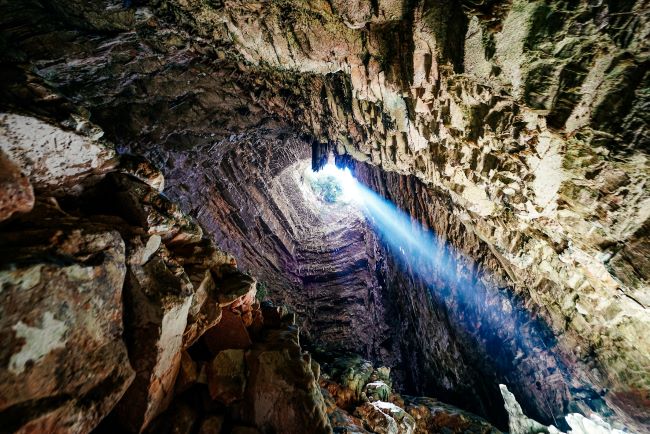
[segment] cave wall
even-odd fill
[[[313,347],[357,353],[391,368],[395,389],[415,395],[432,395],[483,416],[504,427],[508,423],[497,386],[498,381],[512,383],[527,398],[536,380],[541,379],[545,385],[544,392],[558,396],[551,410],[546,402],[534,400],[525,409],[541,420],[552,420],[551,414],[562,416],[570,397],[563,383],[545,380],[545,366],[533,356],[524,364],[538,373],[534,380],[494,375],[494,363],[485,359],[487,352],[473,353],[479,341],[476,336],[467,334],[458,339],[464,327],[475,327],[476,313],[471,320],[460,321],[458,312],[449,313],[443,298],[459,299],[452,291],[432,298],[427,284],[404,270],[403,265],[380,238],[354,204],[333,205],[307,197],[310,188],[304,180],[304,170],[311,167],[309,144],[285,132],[279,137],[245,135],[230,138],[224,142],[183,152],[153,151],[148,155],[165,172],[167,194],[198,220],[219,245],[237,257],[239,267],[255,275],[268,291],[268,297],[277,303],[285,303],[295,310],[302,334]],[[376,167],[364,165],[359,177],[378,190],[385,190],[388,181],[393,195],[407,201],[399,205],[436,202],[409,188],[404,188],[403,176],[382,175]],[[480,243],[475,237],[468,240],[462,223],[454,221],[454,229],[437,225],[444,234],[457,233],[454,242],[465,246]],[[418,218],[441,222],[449,218],[436,195],[438,209],[428,217],[423,209],[412,210]],[[476,279],[473,261],[467,258],[465,273]],[[512,371],[513,352],[503,363],[503,372]],[[493,260],[490,264],[496,272],[500,266]],[[546,351],[546,345],[540,344],[540,350]],[[479,253],[467,251],[475,258]]]
[[[414,177],[381,171],[376,166],[353,162],[344,157],[342,164],[352,165],[359,180],[394,203],[425,231],[433,234],[432,255],[440,259],[437,265],[405,245],[399,249],[385,239],[392,234],[376,230],[385,261],[378,270],[387,292],[392,293],[394,314],[387,317],[392,328],[415,329],[414,339],[399,341],[402,354],[418,354],[418,357],[404,359],[411,381],[418,393],[433,395],[489,416],[492,420],[503,423],[504,416],[497,405],[497,384],[506,384],[520,397],[524,411],[539,420],[557,424],[564,414],[575,411],[587,412],[592,411],[611,416],[611,411],[600,397],[599,392],[581,373],[588,368],[576,360],[567,360],[558,347],[556,338],[533,304],[516,294],[511,280],[495,252],[460,221],[451,210],[456,205],[438,191],[433,190]],[[458,360],[462,361],[471,369],[462,369]],[[479,399],[468,399],[469,391]],[[456,366],[456,371],[448,371],[447,366]],[[439,334],[444,323],[444,335]]]
[[[650,349],[645,335],[648,328],[648,246],[647,83],[648,2],[528,1],[496,2],[492,1],[224,2],[158,0],[123,9],[117,2],[25,1],[20,8],[2,2],[2,108],[52,117],[67,127],[93,135],[92,119],[120,149],[181,151],[218,143],[232,135],[259,128],[277,131],[289,126],[360,161],[416,178],[451,200],[453,215],[488,247],[512,282],[512,288],[531,312],[538,312],[558,339],[560,354],[590,368],[582,374],[604,391],[607,402],[633,423],[647,424]]]
[[[587,2],[523,2],[467,4],[462,14],[456,13],[460,5],[443,2],[408,4],[397,2],[382,3],[352,23],[346,18],[353,8],[311,3],[288,15],[280,7],[230,6],[226,11],[197,4],[171,9],[182,18],[189,9],[201,28],[214,28],[218,38],[233,38],[238,52],[253,64],[272,66],[283,73],[326,74],[316,96],[309,86],[300,93],[309,101],[292,112],[313,135],[335,142],[341,152],[391,171],[414,175],[452,197],[462,222],[493,249],[523,298],[532,302],[559,338],[562,353],[591,367],[588,381],[608,390],[604,399],[638,421],[645,421],[649,353],[643,337],[648,325],[647,304],[648,285],[645,267],[634,267],[647,250],[647,126],[643,106],[646,99],[647,5],[643,2],[592,5]],[[448,47],[463,47],[462,59]],[[604,112],[617,121],[604,121]],[[626,100],[625,108],[613,102]]]
[[[309,144],[288,130],[280,133],[268,132],[231,137],[223,142],[182,152],[152,151],[148,156],[165,172],[168,195],[188,213],[196,218],[219,246],[233,254],[237,258],[239,267],[255,276],[264,287],[268,298],[277,303],[283,303],[295,310],[303,335],[315,344],[323,344],[354,352],[392,366],[398,366],[399,355],[382,350],[382,342],[393,333],[385,323],[384,303],[374,271],[375,264],[373,236],[360,213],[330,206],[316,199],[303,179],[305,170],[311,167]]]

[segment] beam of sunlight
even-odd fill
[[[555,337],[544,321],[530,313],[519,299],[510,291],[497,288],[485,283],[490,277],[485,270],[480,270],[473,260],[436,235],[434,230],[426,228],[390,201],[382,197],[356,180],[348,168],[341,169],[330,163],[320,170],[325,174],[337,180],[343,192],[342,197],[363,211],[371,227],[390,248],[399,265],[422,280],[436,300],[458,316],[456,326],[463,333],[467,332],[488,357],[496,375],[502,379],[511,378],[512,371],[527,365],[526,358],[532,362],[532,366],[539,365],[540,372],[521,375],[533,384],[524,385],[529,390],[536,387],[542,400],[540,404],[555,421],[558,415],[551,405],[555,387],[569,387],[574,377],[557,353]],[[592,388],[582,382],[581,387],[589,397],[582,401],[593,411],[609,414],[611,412]],[[563,386],[550,381],[542,388],[540,381],[554,372],[561,374]]]
[[[327,164],[321,169],[322,173],[334,177],[341,185],[344,197],[362,209],[374,228],[380,232],[386,242],[396,251],[401,252],[402,256],[409,256],[412,262],[418,262],[423,260],[444,274],[446,279],[454,280],[454,264],[449,257],[441,252],[440,244],[433,231],[428,231],[423,228],[407,214],[399,209],[396,205],[382,197],[356,180],[348,168],[341,169],[332,164]]]

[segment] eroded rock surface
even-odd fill
[[[326,355],[328,362],[323,365],[323,373],[320,382],[327,405],[327,412],[335,432],[373,432],[383,434],[403,434],[441,432],[450,433],[484,433],[497,434],[501,432],[482,418],[431,398],[405,396],[391,392],[387,385],[391,383],[389,371],[384,367],[375,369],[371,363],[354,355],[334,356]],[[378,396],[366,392],[376,390],[379,382],[384,385],[385,394]]]
[[[41,432],[89,432],[117,403],[134,377],[122,336],[123,325],[122,288],[126,271],[124,242],[118,232],[108,226],[59,215],[43,227],[38,225],[25,228],[18,226],[0,234],[0,286],[2,361],[0,369],[0,414],[4,431],[24,433]]]

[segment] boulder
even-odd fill
[[[208,385],[211,398],[228,405],[243,398],[246,381],[246,369],[244,359],[244,351],[239,349],[228,349],[220,352],[208,366],[207,374],[208,376]]]
[[[387,413],[381,410],[370,402],[367,402],[356,408],[354,415],[361,419],[369,430],[378,434],[399,434],[399,429],[396,420]]]
[[[164,177],[161,171],[154,167],[153,164],[143,157],[129,154],[124,154],[120,156],[120,161],[118,169],[120,172],[128,175],[150,186],[159,192],[164,191]]]
[[[249,407],[252,423],[264,432],[301,433],[331,433],[332,429],[326,413],[325,404],[311,366],[311,356],[307,353],[302,353],[298,340],[298,328],[288,325],[286,329],[268,331],[264,339],[247,352],[246,361],[249,371],[248,381],[246,389],[246,401]]]
[[[124,428],[133,432],[138,432],[149,424],[153,418],[166,409],[172,399],[174,386],[181,362],[182,338],[186,328],[189,309],[192,301],[193,291],[192,284],[180,265],[170,258],[165,248],[161,248],[143,265],[130,265],[127,275],[124,298],[126,315],[127,341],[129,348],[129,357],[137,373],[135,380],[116,409],[116,413]]]
[[[21,173],[20,168],[14,164],[2,150],[0,150],[0,222],[10,217],[15,212],[23,213],[28,212],[34,207],[34,196],[32,187],[27,177]]]
[[[485,420],[478,416],[441,402],[433,398],[404,396],[405,406],[406,411],[416,420],[415,434],[424,434],[434,432],[445,432],[457,434],[470,432],[480,434],[497,434],[501,432]]]
[[[222,319],[222,310],[216,298],[215,291],[215,283],[211,271],[201,266],[186,265],[185,268],[194,287],[194,297],[190,308],[187,326],[183,336],[183,348],[187,348],[194,344],[206,331],[215,326]]]
[[[391,393],[391,388],[387,384],[382,381],[373,381],[375,382],[368,383],[365,387],[365,393],[367,398],[371,401],[387,401]]]
[[[328,366],[328,373],[331,381],[321,381],[323,387],[326,387],[335,399],[338,406],[344,409],[351,410],[361,401],[366,384],[368,384],[375,374],[374,379],[377,379],[376,372],[371,363],[354,354],[342,356],[337,358],[331,366]]]
[[[201,227],[190,217],[184,214],[176,204],[160,194],[158,190],[143,182],[123,173],[112,173],[107,176],[108,180],[103,186],[103,190],[115,195],[116,203],[122,216],[128,220],[133,225],[144,228],[147,233],[151,235],[155,234],[160,235],[165,244],[171,247],[176,244],[190,244],[199,242],[202,238],[203,234]]]
[[[176,401],[173,405],[151,424],[144,432],[148,434],[189,434],[194,433],[198,425],[199,411],[196,406],[185,402]],[[114,434],[116,431],[107,431],[106,434]]]
[[[221,307],[230,306],[232,309],[246,306],[250,307],[255,301],[256,289],[256,279],[240,271],[234,267],[222,267],[221,278],[216,282],[217,290],[217,298]]]
[[[370,433],[363,426],[363,421],[358,418],[351,415],[344,410],[338,407],[334,398],[327,389],[321,387],[321,392],[326,406],[326,410],[329,420],[334,432],[350,434],[357,433]]]
[[[0,362],[0,413],[2,417],[2,431],[21,433],[47,432],[66,433],[88,433],[108,414],[127,389],[134,375],[122,337],[122,289],[126,270],[124,242],[118,233],[98,223],[90,225],[72,218],[50,220],[48,229],[35,228],[22,230],[16,228],[0,234]]]
[[[240,315],[228,310],[224,310],[220,321],[212,328],[205,332],[203,339],[211,353],[214,355],[218,354],[220,351],[228,349],[248,349],[252,344],[250,337]]]
[[[160,236],[156,234],[145,237],[136,236],[129,239],[128,246],[130,251],[128,257],[128,263],[136,265],[142,265],[146,264],[162,245],[162,240]]]
[[[181,354],[181,360],[175,388],[175,394],[182,393],[198,381],[199,371],[197,364],[185,350]]]
[[[355,414],[363,420],[365,425],[371,430],[379,434],[410,434],[414,433],[416,423],[412,416],[407,413],[401,408],[391,402],[378,401],[374,402],[369,402],[365,403],[356,409]]]
[[[216,248],[211,241],[204,239],[197,243],[177,245],[172,246],[175,257],[185,269],[195,287],[195,293],[188,320],[188,325],[184,337],[184,347],[186,348],[192,345],[208,330],[216,325],[222,319],[222,310],[219,298],[222,291],[219,289],[225,270],[229,271],[234,269],[234,259],[229,255]],[[235,301],[237,296],[230,300]],[[220,299],[223,301],[223,294]]]
[[[214,242],[206,238],[202,238],[199,242],[190,244],[180,244],[171,246],[179,263],[185,267],[196,267],[202,269],[209,269],[214,275],[215,280],[223,276],[223,270],[229,270],[236,266],[236,262],[233,256],[221,250],[215,246]]]
[[[203,420],[201,424],[199,429],[198,434],[221,434],[222,428],[224,421],[224,416],[210,415]]]

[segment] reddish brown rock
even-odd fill
[[[197,365],[186,351],[181,352],[181,359],[179,371],[175,387],[175,394],[179,394],[186,390],[198,381],[199,372]]]
[[[243,426],[234,426],[231,431],[231,434],[259,434],[260,432],[259,430],[253,427]]]
[[[200,266],[193,266],[189,265],[185,267],[194,288],[194,295],[189,312],[188,323],[183,336],[183,348],[187,348],[194,344],[205,332],[216,325],[222,319],[222,310],[216,298],[215,289],[215,285],[211,271]]]
[[[337,406],[344,409],[349,409],[353,408],[353,405],[358,402],[359,398],[354,390],[342,386],[338,383],[321,378],[319,383],[322,388],[327,391],[329,395],[333,398]]]
[[[164,191],[164,177],[161,171],[156,168],[146,159],[140,156],[126,154],[120,155],[120,163],[118,169],[121,172],[131,176],[148,185],[159,192]]]
[[[175,402],[170,408],[151,424],[144,432],[148,434],[189,434],[194,433],[198,425],[199,411],[195,406],[185,402]],[[116,431],[109,431],[105,434],[116,434]]]
[[[260,333],[264,326],[264,319],[262,311],[258,304],[255,304],[251,313],[252,318],[251,323],[248,327],[252,335],[256,335]]]
[[[250,310],[250,306],[255,302],[256,286],[256,279],[246,274],[231,266],[226,267],[221,267],[221,277],[216,283],[217,298],[221,307],[228,306],[232,309],[238,308],[246,310]]]
[[[215,280],[222,277],[222,269],[232,269],[234,260],[232,256],[216,247],[213,241],[203,237],[199,242],[190,244],[181,244],[171,246],[176,257],[181,265],[185,267],[196,267],[200,269],[208,269],[214,274]]]
[[[122,337],[122,288],[126,269],[124,243],[118,233],[98,223],[88,225],[76,219],[50,220],[48,229],[17,230],[0,234],[0,362],[0,411],[3,431],[21,433],[82,433],[91,431],[117,402],[134,378]]]
[[[242,320],[241,316],[228,310],[224,310],[222,314],[222,318],[216,326],[210,329],[204,334],[203,338],[211,353],[215,355],[223,350],[230,349],[248,349],[252,344],[249,334]]]
[[[144,228],[151,235],[156,234],[161,236],[164,242],[169,245],[198,243],[203,235],[201,227],[190,217],[184,214],[177,205],[159,193],[159,191],[144,183],[125,174],[119,173],[112,173],[107,177],[110,181],[103,186],[115,195],[120,212],[131,224]]]
[[[268,328],[278,328],[282,327],[282,324],[291,314],[288,309],[285,305],[276,306],[269,302],[262,302],[261,305],[262,314],[264,322],[264,326]],[[294,320],[289,319],[288,321],[293,324],[295,324],[295,317]]]
[[[434,432],[447,432],[451,434],[461,434],[469,432],[480,434],[498,434],[500,432],[485,420],[475,415],[462,410],[453,406],[442,403],[432,398],[418,397],[404,397],[406,404],[405,409],[416,421],[415,434],[424,434]]]
[[[360,419],[351,415],[344,410],[338,407],[333,397],[326,388],[321,388],[321,392],[323,396],[326,407],[326,411],[330,422],[335,432],[340,432],[348,434],[359,433],[370,433],[363,427],[363,421]]]
[[[265,327],[270,328],[279,328],[281,325],[282,315],[281,311],[281,307],[275,306],[273,304],[266,302],[261,304],[262,315]]]
[[[375,402],[367,402],[358,407],[355,411],[355,415],[362,419],[366,427],[372,431],[381,434],[413,434],[416,424],[414,419],[400,407],[390,402],[377,401]]]
[[[13,213],[18,212],[22,213],[30,211],[34,205],[34,196],[32,187],[26,176],[22,174],[20,170],[8,157],[5,153],[0,150],[0,222],[10,217]]]
[[[211,415],[204,419],[201,424],[199,429],[198,434],[219,434],[221,433],[224,420],[223,416],[219,416]]]

